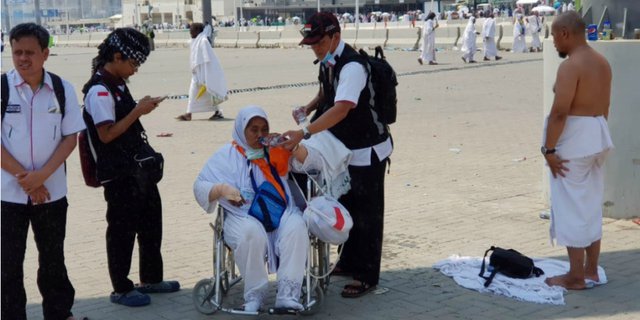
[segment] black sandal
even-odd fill
[[[358,298],[363,296],[376,289],[376,285],[370,285],[364,282],[360,281],[360,285],[349,284],[344,286],[344,290],[340,293],[343,298]]]

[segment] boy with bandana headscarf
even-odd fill
[[[164,98],[146,96],[137,102],[133,98],[125,82],[128,78],[136,73],[140,65],[146,61],[150,51],[148,37],[132,28],[119,28],[112,32],[98,47],[99,53],[93,60],[92,77],[83,88],[85,107],[83,114],[90,140],[95,149],[96,156],[97,177],[104,187],[104,194],[108,205],[106,216],[108,224],[106,235],[109,273],[114,290],[110,297],[111,302],[128,306],[142,306],[150,303],[150,298],[146,293],[175,292],[181,287],[177,281],[163,281],[163,263],[161,253],[162,229],[162,215],[161,200],[156,183],[147,179],[139,179],[133,155],[139,151],[142,144],[146,143],[146,136],[139,118],[153,111]],[[135,285],[128,277],[131,265],[132,252],[137,235],[138,240],[140,263],[140,276],[141,284]]]

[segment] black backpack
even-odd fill
[[[509,277],[514,278],[525,279],[534,275],[537,277],[544,274],[543,270],[535,266],[532,259],[524,255],[513,249],[504,249],[499,247],[491,246],[491,248],[486,251],[483,258],[481,269],[479,276],[485,279],[484,287],[488,287],[497,273],[499,272]],[[489,277],[484,277],[485,265],[485,259],[489,251],[493,251],[490,257],[490,261],[489,265],[493,268]]]
[[[60,111],[63,118],[65,114],[66,97],[63,84],[61,78],[57,75],[51,72],[47,72],[50,76],[52,80],[53,87],[56,98],[60,107]],[[1,75],[1,118],[4,119],[5,114],[7,110],[9,98],[9,91],[8,81],[6,73]]]
[[[368,86],[372,92],[372,96],[374,101],[373,108],[378,115],[381,122],[387,125],[393,124],[396,120],[397,110],[397,102],[396,87],[398,83],[396,74],[384,55],[382,47],[378,46],[375,49],[375,55],[371,56],[362,49],[359,50],[360,55],[364,56],[368,63],[369,82]]]

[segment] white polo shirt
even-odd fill
[[[367,84],[367,74],[365,69],[359,62],[349,62],[343,66],[340,72],[334,103],[347,101],[353,103],[353,109],[357,106],[360,94]],[[373,149],[380,160],[390,156],[393,149],[390,136],[388,139],[371,147],[352,150],[353,156],[349,164],[353,166],[367,166],[371,165],[371,153]],[[341,40],[333,54],[340,57],[345,47],[345,43]]]
[[[64,118],[53,90],[52,78],[46,72],[42,86],[34,92],[14,68],[7,73],[9,88],[9,99],[6,113],[2,123],[2,130],[1,137],[2,145],[28,172],[40,169],[47,163],[59,145],[63,137],[77,133],[85,128],[75,90],[69,82],[63,80],[66,102]],[[27,204],[28,196],[19,185],[15,176],[2,169],[1,174],[1,201],[23,204]],[[52,198],[46,202],[53,202],[66,196],[67,188],[65,169],[62,164],[44,183]]]
[[[116,122],[115,102],[111,92],[102,84],[97,84],[89,88],[84,101],[85,109],[89,114],[94,122],[96,128],[106,124],[111,124]],[[124,93],[125,91],[125,85],[117,85],[118,91],[114,93],[118,101]]]

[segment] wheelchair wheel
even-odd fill
[[[210,315],[215,313],[219,309],[212,301],[215,294],[215,290],[214,283],[213,279],[208,278],[200,280],[194,287],[192,296],[195,308],[199,312],[203,314]]]
[[[311,293],[311,299],[314,303],[310,306],[304,305],[305,309],[299,312],[300,314],[305,316],[312,315],[316,314],[323,304],[324,300],[324,292],[322,288],[316,280],[312,280]],[[306,304],[308,292],[306,292],[306,285],[303,284],[302,289],[301,301],[305,302]]]

